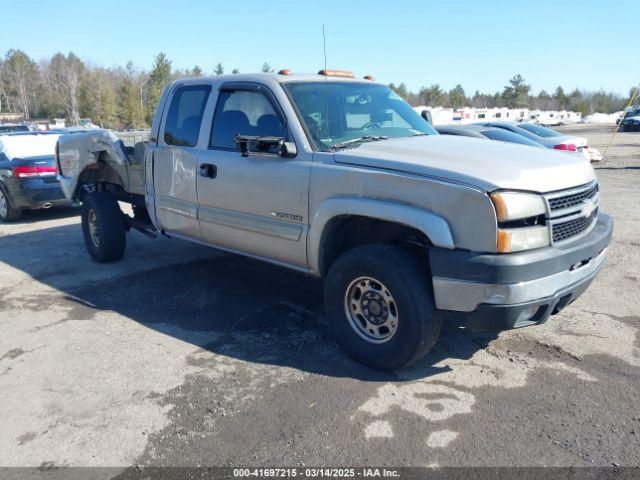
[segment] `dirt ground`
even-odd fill
[[[272,266],[176,240],[149,239],[135,232],[129,236],[126,257],[116,264],[95,265],[85,253],[76,210],[30,212],[16,224],[0,224],[0,466],[256,465],[523,466],[639,465],[640,453],[640,207],[640,133],[622,133],[617,136],[604,161],[594,165],[600,180],[602,210],[615,217],[615,230],[607,265],[584,296],[544,325],[487,336],[448,328],[433,351],[414,368],[387,375],[362,367],[345,356],[334,342],[321,310],[321,285],[316,280]],[[610,139],[611,127],[580,125],[562,129],[588,138],[591,145],[603,151]]]

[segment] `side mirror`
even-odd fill
[[[432,125],[433,123],[431,112],[425,109],[421,113],[422,118],[430,124]]]
[[[294,142],[287,142],[283,140],[280,145],[280,155],[285,158],[292,158],[296,156],[297,154],[297,148]]]
[[[283,137],[267,136],[236,135],[234,140],[240,151],[243,157],[247,157],[251,154],[277,154],[283,157],[288,158],[294,157],[297,153],[297,149],[294,142],[286,142]]]

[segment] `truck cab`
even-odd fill
[[[407,366],[421,358],[436,343],[445,315],[472,330],[500,330],[540,324],[575,300],[602,268],[613,228],[611,218],[599,212],[599,187],[592,167],[580,158],[538,148],[479,139],[440,135],[413,109],[385,85],[344,72],[323,70],[316,75],[254,74],[178,79],[163,92],[147,142],[127,150],[114,132],[100,131],[61,137],[58,146],[59,177],[67,198],[83,205],[83,230],[88,252],[96,262],[116,261],[124,255],[126,232],[133,227],[149,235],[160,234],[177,237],[270,262],[324,279],[325,310],[336,338],[351,355],[367,365],[386,370]],[[134,217],[122,214],[117,201],[132,203]]]

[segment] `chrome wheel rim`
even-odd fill
[[[7,216],[8,212],[8,207],[7,200],[2,190],[0,190],[0,216],[4,218],[5,217]]]
[[[390,291],[382,282],[370,277],[359,277],[350,283],[346,291],[344,303],[345,313],[352,329],[362,338],[368,342],[378,344],[387,342],[393,338],[397,331],[399,316],[396,302]]]
[[[100,245],[100,234],[99,232],[97,216],[94,210],[90,210],[88,214],[88,224],[90,237],[92,242],[97,249]]]

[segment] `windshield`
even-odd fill
[[[555,131],[549,128],[534,124],[524,123],[519,125],[520,127],[541,137],[545,138],[562,136],[562,134]]]
[[[419,135],[437,135],[436,131],[408,104],[386,86],[353,82],[310,82],[298,83],[293,82],[283,84],[295,105],[316,149],[325,151],[332,147],[359,146],[359,141],[349,142],[356,139],[368,141]]]

